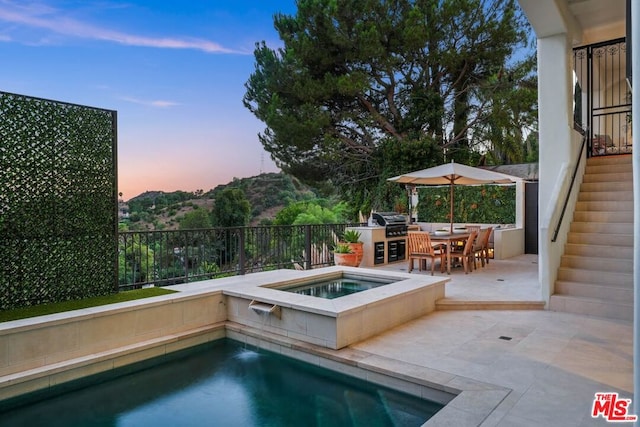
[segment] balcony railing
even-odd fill
[[[574,118],[579,127],[586,130],[587,134],[588,156],[596,156],[631,153],[633,145],[631,130],[632,111],[631,106],[631,92],[626,80],[626,43],[624,38],[581,47],[574,49],[574,68],[576,79],[576,90],[574,94],[575,109]]]
[[[147,285],[164,286],[233,275],[241,275],[254,272],[278,269],[309,269],[333,264],[332,249],[349,224],[323,224],[317,225],[272,226],[242,227],[163,231],[131,231],[119,233],[119,286],[121,290],[139,288]]]

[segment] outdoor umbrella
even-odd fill
[[[454,202],[453,197],[455,185],[505,184],[510,183],[517,182],[520,178],[484,169],[460,164],[453,162],[389,178],[388,181],[396,182],[401,184],[435,186],[449,185],[450,189],[450,232],[453,232],[453,224]]]

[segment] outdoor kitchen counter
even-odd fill
[[[346,228],[360,232],[360,239],[363,243],[363,259],[359,267],[370,267],[386,265],[390,263],[406,261],[406,236],[395,236],[385,237],[386,226],[368,226],[366,227],[350,227]]]

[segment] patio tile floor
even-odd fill
[[[633,328],[631,322],[620,321],[544,310],[441,310],[349,347],[365,353],[491,384],[509,389],[507,395],[480,425],[505,427],[522,426],[610,426],[602,417],[593,420],[591,413],[595,392],[617,392],[624,398],[633,398]],[[489,266],[465,275],[462,269],[453,270],[444,295],[450,299],[479,301],[540,300],[536,255],[524,255],[506,260],[492,260]],[[407,271],[407,263],[396,263],[381,267],[388,270]],[[462,416],[454,425],[463,426],[466,419]],[[431,274],[414,270],[414,274]],[[474,419],[467,425],[478,425]]]

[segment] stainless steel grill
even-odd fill
[[[372,214],[373,221],[380,226],[385,226],[385,237],[398,237],[407,235],[408,227],[408,217],[396,212],[376,212]]]

